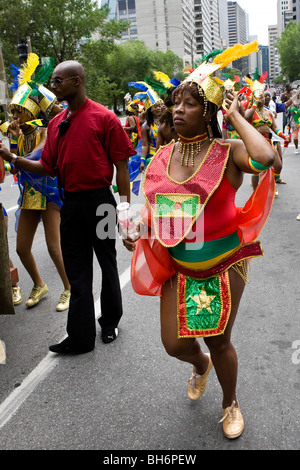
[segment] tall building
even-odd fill
[[[221,40],[222,48],[226,49],[229,45],[229,40],[228,19],[228,11],[227,0],[218,0],[219,8],[219,33]]]
[[[197,59],[199,59],[204,55],[208,54],[212,49],[211,24],[211,17],[210,0],[194,0],[195,21],[196,35],[196,51]]]
[[[249,57],[249,70],[250,74],[255,72],[257,69],[257,71],[259,75],[268,70],[263,70],[262,59],[262,53],[260,47],[259,48],[258,52],[256,52],[252,53]],[[250,35],[249,38],[249,42],[258,41],[258,37],[255,35]]]
[[[269,46],[263,45],[259,45],[259,49],[261,54],[262,67],[262,71],[263,73],[266,72],[268,73],[268,78],[267,76],[266,82],[270,83],[270,77],[269,79],[270,74],[269,65]]]
[[[268,26],[269,48],[269,78],[271,83],[280,73],[279,58],[278,52],[276,47],[276,43],[278,38],[279,33],[278,32],[278,26],[276,25],[270,25]]]
[[[277,0],[277,24],[279,37],[284,30],[287,24],[293,19],[292,4],[293,4],[292,0]]]
[[[190,67],[196,56],[196,36],[194,12],[194,0],[101,0],[101,5],[108,4],[111,9],[111,16],[119,20],[130,20],[131,26],[122,36],[122,42],[132,39],[137,39],[143,41],[148,48],[154,50],[160,50],[164,52],[170,50],[183,59],[184,65]]]
[[[229,47],[233,46],[238,43],[241,44],[246,44],[248,41],[249,22],[248,15],[240,6],[236,1],[228,1],[228,25]],[[239,69],[244,76],[249,73],[249,57],[244,57],[237,60],[232,63],[232,67]]]
[[[296,23],[299,21],[300,21],[300,0],[292,0],[291,2],[291,6],[293,17],[293,22]]]

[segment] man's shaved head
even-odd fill
[[[82,80],[83,84],[85,79],[85,74],[83,66],[78,62],[73,60],[68,60],[56,65],[58,66],[54,69],[53,76],[57,74],[62,74],[67,77],[68,76],[79,76]]]

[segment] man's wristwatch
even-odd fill
[[[16,165],[17,157],[18,156],[14,156],[14,158],[13,156],[10,162],[11,164]]]

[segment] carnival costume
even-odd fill
[[[48,81],[53,69],[54,62],[52,58],[48,58],[37,72],[34,78],[32,77],[39,64],[39,57],[32,52],[28,57],[27,61],[19,71],[14,67],[14,82],[17,88],[9,105],[9,111],[12,113],[15,108],[20,112],[28,115],[28,120],[26,124],[32,126],[32,131],[26,134],[21,133],[17,139],[11,137],[10,150],[17,150],[18,156],[39,160],[41,155],[42,149],[37,150],[33,152],[34,148],[39,145],[41,137],[38,128],[46,125],[42,120],[38,118],[41,112],[48,117],[56,101],[55,95],[49,90],[42,85]],[[18,181],[21,193],[20,205],[21,209],[46,210],[47,201],[55,202],[60,208],[62,203],[58,193],[57,182],[57,178],[43,177],[18,169]]]
[[[272,140],[272,136],[271,129],[273,121],[273,116],[271,112],[264,105],[260,110],[254,100],[258,100],[264,97],[265,83],[264,85],[265,74],[258,80],[251,81],[248,77],[245,77],[245,81],[250,85],[250,89],[252,94],[252,104],[251,108],[255,110],[252,118],[251,123],[258,130],[261,126],[265,126],[269,128],[269,133],[265,134],[262,134],[270,144],[270,145],[274,147]],[[289,137],[284,134],[280,129],[277,129],[276,134],[279,137],[285,140],[285,146],[289,141]],[[280,174],[274,173],[275,180],[280,179]],[[254,172],[253,176],[258,176],[260,175]]]
[[[155,153],[156,149],[157,128],[157,122],[155,122],[151,125],[150,130],[148,152],[145,157],[141,157],[142,141],[141,138],[136,148],[136,155],[130,158],[129,165],[130,181],[133,182],[137,177],[140,173],[140,163],[143,161],[145,164],[145,169],[153,157]],[[138,99],[142,101],[144,105],[144,109],[147,110],[153,106],[158,103],[162,103],[162,100],[153,88],[144,81],[139,82],[131,82],[127,85],[140,90],[140,92],[134,95],[134,100]]]
[[[227,132],[227,134],[229,139],[237,139],[240,137],[239,136],[231,124],[225,122],[224,117],[226,113],[225,102],[223,102],[222,110],[223,118],[223,127]],[[223,83],[220,79],[219,83],[224,87],[225,94],[227,92],[235,91],[235,84],[239,82],[240,81],[240,77],[238,76],[234,77],[234,81],[230,80],[228,76],[226,76],[227,78]]]
[[[160,296],[162,284],[176,274],[177,278],[177,307],[178,337],[200,337],[220,335],[224,333],[231,311],[231,296],[228,270],[232,267],[247,281],[246,265],[252,257],[263,256],[261,245],[256,239],[267,219],[273,202],[275,188],[273,170],[249,159],[249,163],[255,167],[257,173],[263,174],[259,185],[243,208],[236,207],[234,202],[236,190],[232,187],[224,174],[230,151],[230,145],[213,139],[201,164],[191,177],[180,183],[170,177],[169,169],[174,147],[174,141],[159,150],[148,166],[143,187],[146,203],[141,212],[142,219],[146,227],[146,234],[137,241],[131,265],[131,278],[134,291],[142,295]],[[215,58],[213,63],[200,65],[183,83],[195,83],[205,103],[205,115],[208,100],[220,107],[223,101],[223,89],[212,76],[213,72],[231,62],[235,53],[246,55],[257,46],[256,41],[243,50],[231,48]]]

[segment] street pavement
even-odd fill
[[[34,253],[43,278],[49,287],[49,293],[34,309],[26,309],[24,302],[15,309],[15,316],[0,315],[0,338],[5,343],[7,356],[6,363],[0,365],[0,450],[100,450],[98,463],[103,463],[106,456],[111,459],[143,450],[148,459],[151,453],[189,456],[200,455],[202,450],[298,450],[300,446],[300,311],[299,306],[300,222],[295,219],[300,210],[300,155],[295,155],[293,144],[284,152],[282,177],[288,184],[278,185],[279,197],[275,199],[270,216],[259,238],[266,256],[251,261],[250,283],[246,287],[231,337],[239,357],[238,398],[245,421],[245,431],[239,439],[231,441],[223,437],[222,426],[218,421],[222,418],[222,394],[214,369],[208,379],[207,389],[200,401],[192,402],[187,398],[187,384],[192,367],[165,354],[160,337],[159,314],[159,299],[137,296],[130,285],[129,270],[131,256],[117,239],[119,273],[121,279],[124,309],[117,340],[107,345],[102,343],[98,333],[95,350],[89,354],[62,357],[49,352],[48,346],[65,338],[67,312],[56,312],[55,306],[63,288],[46,248],[42,225],[38,229],[34,243]],[[9,241],[11,256],[19,271],[20,283],[25,299],[33,285],[15,253],[14,208],[17,202],[18,190],[9,174],[1,186],[0,200],[9,211]],[[251,194],[250,176],[246,175],[236,202],[241,206]],[[98,316],[101,273],[95,261],[94,274],[95,303]],[[143,197],[134,197],[133,203],[142,203]]]

